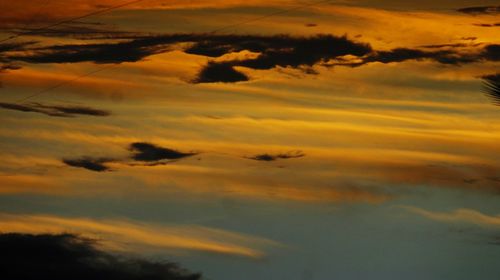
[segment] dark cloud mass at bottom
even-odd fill
[[[17,111],[24,112],[32,112],[39,113],[54,117],[74,117],[77,115],[98,116],[100,117],[112,115],[109,111],[96,109],[84,106],[73,106],[51,105],[46,105],[39,103],[25,103],[21,104],[15,103],[0,102],[0,108]]]
[[[0,237],[0,279],[9,280],[196,280],[201,279],[201,275],[189,272],[181,268],[176,263],[158,262],[137,258],[129,258],[108,253],[98,249],[94,241],[71,234],[41,234],[3,233]]]

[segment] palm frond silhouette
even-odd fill
[[[491,98],[493,103],[496,105],[500,106],[500,73],[495,74],[483,76],[482,75],[483,83],[483,90],[487,96]]]

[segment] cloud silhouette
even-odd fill
[[[304,157],[306,155],[300,151],[290,151],[290,152],[278,154],[267,154],[269,153],[260,154],[249,157],[246,158],[259,161],[274,161],[278,159],[287,159]]]
[[[87,239],[71,234],[37,234],[5,233],[0,235],[0,274],[2,279],[17,280],[40,280],[44,279],[59,280],[143,280],[147,279],[156,280],[194,280],[201,279],[201,275],[189,272],[181,268],[177,264],[165,262],[158,262],[137,258],[130,258],[111,254],[98,249],[94,240]]]
[[[289,67],[303,70],[312,75],[311,67],[316,65],[331,66],[360,66],[371,62],[391,63],[412,60],[430,60],[443,64],[459,65],[467,63],[489,61],[498,61],[500,56],[500,45],[492,44],[488,45],[442,44],[430,45],[419,48],[397,48],[390,50],[374,50],[369,44],[351,40],[345,36],[338,36],[327,34],[308,36],[274,35],[220,35],[204,33],[154,35],[113,32],[107,34],[103,30],[103,39],[112,39],[116,36],[125,36],[123,41],[109,40],[100,41],[100,43],[55,45],[31,47],[24,45],[18,45],[19,51],[3,54],[3,64],[20,62],[37,63],[74,63],[83,62],[108,63],[137,62],[149,56],[180,49],[189,54],[204,56],[213,60],[203,67],[192,82],[196,83],[233,82],[248,81],[249,77],[234,68],[241,67],[258,70],[267,70],[279,67]],[[245,51],[256,54],[252,57],[229,59],[220,60],[223,55]],[[61,30],[63,36],[71,34],[71,30]],[[4,46],[5,49],[12,50],[17,46]],[[347,56],[355,58],[352,63],[346,58]],[[100,32],[92,29],[89,33],[96,32]]]
[[[223,63],[209,62],[200,72],[197,78],[192,83],[211,83],[220,82],[231,83],[243,81],[247,81],[250,79],[246,75],[234,69],[231,63]]]
[[[483,82],[483,89],[487,96],[491,98],[494,104],[500,106],[500,73],[495,74],[482,76]]]
[[[69,63],[84,62],[107,63],[135,62],[152,55],[173,50],[172,46],[179,43],[191,43],[184,49],[185,53],[200,55],[208,57],[217,57],[230,53],[245,50],[261,54],[256,58],[233,61],[222,66],[211,63],[207,65],[208,71],[220,70],[222,75],[229,73],[230,79],[234,79],[235,74],[241,81],[244,77],[235,73],[231,66],[243,66],[255,69],[269,69],[279,66],[297,67],[303,65],[310,66],[339,56],[348,55],[362,56],[370,52],[371,48],[368,44],[355,42],[345,37],[324,34],[306,37],[282,35],[225,35],[203,34],[169,34],[171,35],[139,36],[131,40],[120,42],[108,42],[88,44],[77,44],[57,45],[31,48],[24,52],[13,54],[7,57],[12,61],[20,61],[32,63]],[[204,76],[197,79],[202,81]],[[224,79],[213,79],[217,81]]]
[[[99,116],[101,117],[108,116],[112,114],[108,111],[96,109],[84,106],[74,106],[52,105],[47,105],[39,103],[26,103],[22,104],[14,103],[0,102],[0,108],[24,112],[32,112],[39,113],[54,117],[74,117],[77,115]]]
[[[467,7],[458,9],[457,11],[463,13],[471,15],[483,15],[487,14],[492,15],[500,13],[500,6],[476,6],[474,7]]]
[[[397,48],[387,51],[374,51],[368,55],[362,58],[362,62],[357,62],[349,64],[343,63],[340,65],[359,66],[374,62],[387,63],[402,62],[410,60],[430,60],[442,64],[458,65],[477,62],[492,61],[500,61],[500,45],[496,44],[488,44],[477,50],[462,50],[456,49],[463,46],[458,44],[442,44],[440,45],[434,45],[422,46],[426,49],[438,49],[436,50],[427,50],[407,48]],[[445,47],[449,49],[441,49]]]
[[[156,145],[144,142],[135,142],[130,145],[129,150],[133,151],[132,159],[137,161],[148,162],[157,162],[163,160],[176,160],[191,156],[196,155],[196,153],[185,153],[177,151],[172,149],[160,147]]]
[[[72,159],[64,159],[62,160],[66,165],[74,167],[82,168],[93,171],[99,172],[110,171],[111,169],[107,166],[104,164],[106,163],[114,161],[113,159],[105,158],[80,157],[82,158]]]
[[[500,27],[500,23],[486,24],[488,23],[476,23],[478,24],[473,24],[474,26],[485,27]]]
[[[23,42],[5,43],[0,43],[0,54],[4,52],[13,51],[18,51],[23,50],[28,46],[37,43],[34,41],[26,41],[28,42]]]
[[[193,152],[186,153],[171,149],[158,146],[150,143],[142,142],[135,142],[129,145],[128,150],[132,152],[131,159],[135,162],[125,163],[130,166],[152,166],[165,165],[181,159],[198,154]],[[86,169],[91,171],[100,172],[111,171],[111,168],[106,165],[106,163],[115,163],[124,162],[124,160],[102,157],[85,156],[77,158],[66,158],[62,159],[62,162],[69,166]]]

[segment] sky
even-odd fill
[[[1,1],[0,12],[0,233],[73,234],[97,240],[99,248],[109,253],[172,261],[211,280],[289,279],[306,280],[347,279],[498,279],[500,248],[500,87],[500,8],[497,1],[461,0],[424,1],[362,0],[317,1],[279,0],[217,0],[213,1],[147,0],[43,0]]]

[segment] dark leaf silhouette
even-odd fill
[[[489,96],[492,100],[494,104],[500,106],[500,74],[496,73],[498,74],[487,75],[482,77],[483,81],[483,89],[487,96]]]

